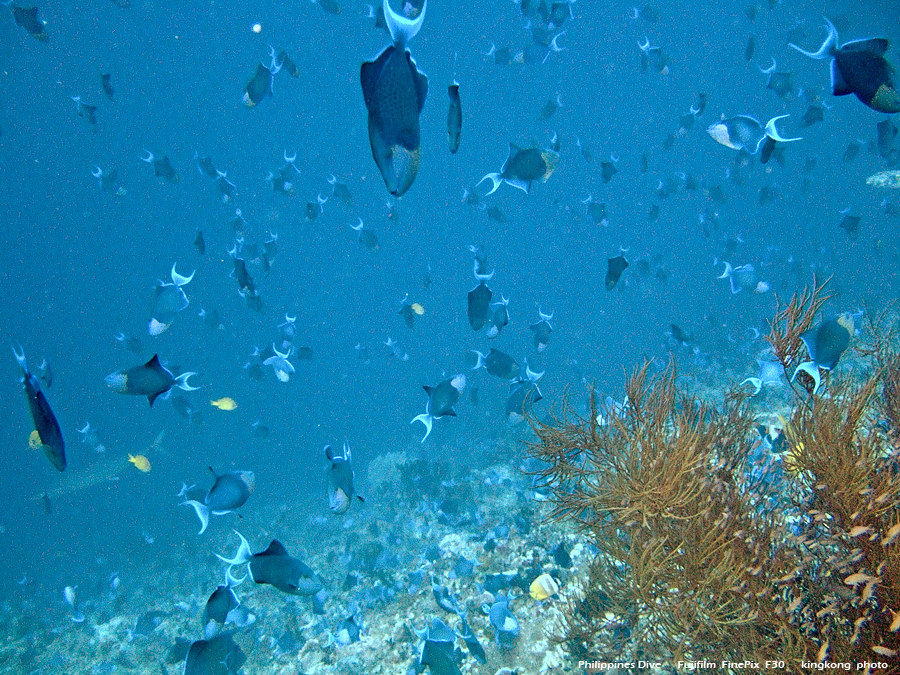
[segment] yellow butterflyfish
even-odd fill
[[[544,573],[537,577],[530,586],[530,594],[533,599],[540,601],[545,600],[558,592],[559,588],[558,584],[554,578],[548,574]]]
[[[152,467],[148,459],[143,455],[135,455],[128,454],[128,461],[133,464],[136,468],[142,472],[146,473],[150,471]]]
[[[43,444],[41,439],[37,430],[33,430],[29,436],[29,440],[28,442],[30,448],[36,450],[40,449]]]
[[[223,397],[217,400],[211,400],[210,403],[213,406],[222,410],[231,411],[235,410],[238,407],[236,402],[232,398],[228,397]]]

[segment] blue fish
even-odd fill
[[[788,45],[810,58],[819,59],[831,58],[831,75],[832,91],[834,96],[845,96],[853,93],[865,105],[877,111],[890,114],[900,112],[900,90],[894,69],[884,57],[889,45],[888,40],[881,38],[874,38],[851,41],[839,47],[837,31],[832,23],[825,17],[828,31],[828,36],[817,52],[809,52],[793,44]]]
[[[29,371],[23,350],[20,346],[20,351],[13,350],[16,359],[23,372],[23,381],[27,400],[34,425],[46,456],[53,466],[59,471],[64,471],[66,467],[65,445],[60,427],[54,414],[40,386],[38,379]]]
[[[419,118],[425,103],[428,87],[427,77],[416,66],[407,47],[408,42],[417,34],[424,20],[427,2],[423,4],[421,12],[415,19],[408,19],[394,12],[387,1],[383,0],[383,9],[392,41],[373,61],[364,62],[361,67],[360,78],[365,103],[368,113],[368,125],[370,144],[374,159],[391,195],[401,196],[410,188],[417,174],[420,154],[420,125]]]

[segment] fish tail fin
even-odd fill
[[[814,387],[812,393],[815,394],[820,386],[821,382],[821,379],[818,366],[812,361],[809,361],[799,364],[790,381],[793,382],[799,372],[803,371],[813,379],[814,383]]]
[[[477,355],[477,360],[476,365],[470,369],[475,370],[482,368],[484,364],[483,363],[485,355],[481,353],[477,350],[469,350]]]
[[[229,566],[226,570],[225,578],[226,586],[230,588],[236,587],[243,583],[247,577],[246,575],[239,579],[232,575],[231,570],[232,566]]]
[[[182,374],[175,378],[175,385],[181,389],[185,391],[194,391],[199,389],[200,387],[191,386],[188,382],[189,377],[197,374],[196,372],[190,371]]]
[[[19,344],[18,352],[15,346],[12,346],[12,350],[16,359],[18,364],[22,369],[27,371],[27,364],[23,348]]]
[[[762,380],[759,378],[753,377],[749,377],[741,382],[739,386],[743,386],[743,385],[748,383],[754,386],[755,390],[752,395],[755,396],[761,391],[762,387]]]
[[[176,286],[180,287],[185,285],[189,283],[193,278],[195,274],[196,270],[188,276],[181,275],[177,273],[176,268],[176,263],[173,264],[171,272],[171,277],[172,281]]]
[[[789,43],[790,47],[811,58],[818,59],[822,59],[830,57],[834,55],[837,49],[837,41],[838,39],[837,32],[834,26],[826,17],[825,20],[829,33],[825,41],[817,52],[811,52],[801,49],[799,46]]]
[[[394,12],[390,5],[389,0],[383,0],[383,10],[386,22],[393,42],[396,47],[402,48],[412,40],[419,31],[424,21],[427,7],[427,0],[423,4],[421,11],[416,18],[410,19]]]
[[[499,173],[489,173],[482,178],[476,186],[476,187],[489,178],[493,184],[491,191],[487,192],[485,196],[492,194],[497,190],[503,181]]]
[[[180,504],[182,505],[189,505],[193,507],[201,523],[201,529],[197,534],[203,534],[208,527],[209,517],[209,508],[204,504],[195,500],[188,500]]]
[[[789,142],[802,140],[802,137],[788,138],[782,137],[775,126],[775,121],[791,116],[789,115],[781,115],[769,119],[765,126],[766,136],[777,142]]]
[[[428,413],[424,413],[417,416],[411,420],[410,425],[418,421],[424,424],[426,428],[426,432],[421,442],[423,443],[431,433],[433,424],[433,417]]]
[[[238,565],[248,563],[252,556],[248,541],[240,533],[235,530],[241,541],[239,548],[233,559],[228,559],[218,554],[215,555],[224,562],[230,565]]]

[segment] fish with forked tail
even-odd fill
[[[368,128],[371,151],[388,190],[392,195],[401,196],[410,188],[417,174],[420,155],[420,116],[427,96],[428,82],[426,75],[419,70],[412,58],[407,45],[422,27],[428,2],[423,4],[421,13],[413,20],[393,12],[387,0],[383,0],[383,10],[393,43],[386,47],[374,61],[363,62],[359,76],[368,113]]]
[[[176,386],[185,391],[193,391],[200,388],[192,386],[188,383],[189,377],[197,374],[193,372],[185,372],[176,377],[160,363],[158,355],[154,355],[146,364],[136,366],[126,370],[114,372],[105,378],[106,384],[116,392],[123,394],[143,396],[147,397],[151,407],[158,397],[170,391],[172,387]]]
[[[14,355],[23,372],[23,381],[30,412],[38,438],[47,458],[58,471],[64,471],[66,467],[65,445],[59,424],[44,394],[36,377],[29,371],[23,350],[16,351],[13,347]]]

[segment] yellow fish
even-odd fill
[[[41,439],[37,430],[33,430],[29,436],[29,440],[28,442],[31,449],[37,450],[41,449],[43,444]]]
[[[134,456],[128,453],[128,461],[131,463],[139,470],[146,473],[150,471],[152,467],[149,461],[145,456],[141,455]]]
[[[425,312],[424,307],[419,303],[412,303],[411,308],[416,315],[422,316]]]
[[[235,410],[238,407],[236,402],[232,398],[228,397],[224,397],[217,400],[211,400],[210,403],[213,406],[218,408],[222,410],[231,411]]]
[[[558,592],[559,588],[558,584],[555,579],[548,574],[544,573],[537,577],[530,586],[530,595],[534,600],[542,601],[550,597]]]

